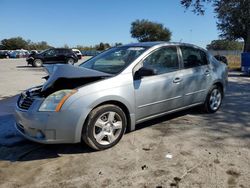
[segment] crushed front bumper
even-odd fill
[[[34,58],[32,57],[28,57],[27,56],[26,61],[28,65],[31,64],[32,65],[34,61]]]
[[[26,101],[23,102],[23,99],[20,97],[17,103],[15,111],[16,128],[20,134],[21,134],[26,138],[33,141],[41,143],[49,144],[58,143],[76,143],[80,141],[79,139],[76,139],[76,130],[80,115],[78,111],[73,109],[65,110],[58,112],[42,112],[38,111],[40,106],[44,99],[34,99],[31,105],[28,107]],[[23,104],[23,106],[19,104]]]

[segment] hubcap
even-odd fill
[[[74,60],[73,59],[69,59],[68,62],[69,64],[73,64],[74,62]]]
[[[222,96],[220,91],[218,89],[214,89],[211,94],[210,96],[209,105],[210,103],[210,108],[215,111],[216,110],[218,109],[221,103]]]
[[[94,133],[94,137],[99,144],[103,145],[107,145],[112,143],[120,136],[122,129],[122,120],[119,114],[115,113],[117,112],[110,111],[105,113],[100,116],[99,117],[95,123],[93,133]]]
[[[41,60],[36,60],[35,62],[37,66],[41,66],[42,63]]]

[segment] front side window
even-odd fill
[[[129,65],[147,49],[148,48],[142,47],[136,47],[124,46],[122,47],[118,47],[112,48],[96,56],[80,65],[80,67],[82,67],[99,71],[111,74],[116,74],[120,72],[126,68]]]
[[[49,50],[43,53],[46,53],[43,55],[48,56],[53,56],[57,53],[56,52],[54,49],[50,49],[52,50]]]
[[[143,67],[146,67],[155,69],[157,72],[157,74],[161,74],[174,71],[179,69],[179,61],[178,57],[177,48],[175,47],[164,47],[162,48],[157,50],[148,56],[143,62]]]
[[[184,68],[191,68],[200,66],[208,64],[207,57],[206,53],[204,51],[190,47],[182,47],[184,46],[180,47],[182,52],[183,61],[184,65]]]

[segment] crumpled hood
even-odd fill
[[[72,81],[72,85],[74,85],[73,81],[78,80],[84,81],[84,79],[88,80],[90,80],[86,82],[91,82],[91,80],[95,81],[98,78],[102,78],[114,76],[112,74],[108,74],[106,73],[77,66],[70,65],[66,64],[57,64],[53,65],[44,65],[45,68],[47,73],[49,74],[49,78],[48,79],[44,84],[42,88],[42,92],[44,92],[49,89],[53,88],[55,84],[58,80],[67,80]],[[68,85],[71,83],[70,82],[66,84]],[[63,85],[63,83],[60,83],[60,85]],[[64,89],[66,88],[61,88]]]

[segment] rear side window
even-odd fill
[[[68,49],[58,49],[58,53],[61,54],[69,54],[71,51]]]
[[[66,53],[75,53],[70,49],[66,49]]]
[[[179,61],[178,57],[177,48],[175,47],[164,47],[155,51],[148,56],[143,62],[143,67],[147,67],[156,69],[158,74],[163,74],[165,73],[174,71],[179,69]]]
[[[62,54],[62,50],[60,49],[55,49],[55,52],[58,56],[58,54]]]
[[[207,57],[206,53],[204,51],[190,47],[182,47],[184,46],[180,47],[182,52],[183,61],[184,65],[184,68],[191,68],[200,66],[208,64]]]

